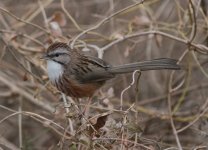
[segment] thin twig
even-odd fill
[[[69,106],[66,96],[63,92],[62,94],[62,98],[64,103],[64,107],[67,114],[69,114],[70,111],[68,106]],[[72,133],[74,133],[73,124],[71,119],[69,118],[68,117],[68,122],[71,134]]]
[[[191,44],[189,45],[192,46],[198,50],[202,50],[198,52],[200,52],[203,51],[207,53],[208,53],[208,47],[205,47],[207,46],[201,44],[197,44],[193,42],[188,42],[188,41],[183,39],[167,33],[159,31],[153,30],[154,31],[139,32],[123,36],[123,38],[118,39],[101,48],[102,51],[106,51],[104,50],[108,49],[114,45],[119,43],[125,40],[136,37],[149,35],[150,34],[156,35],[160,35],[171,39],[176,41],[187,45],[187,44]]]
[[[13,92],[23,96],[25,98],[34,104],[38,106],[51,113],[53,113],[55,109],[52,105],[51,107],[51,104],[48,103],[41,100],[36,99],[29,93],[20,87],[13,83],[15,82],[11,79],[6,78],[5,76],[4,78],[2,73],[0,76],[0,81],[11,89]]]
[[[208,74],[203,68],[198,60],[196,55],[194,51],[192,51],[192,55],[198,66],[201,71],[206,78],[208,78]]]
[[[189,0],[189,3],[191,7],[192,12],[193,16],[192,14],[193,21],[191,36],[190,35],[189,41],[192,42],[193,41],[195,37],[197,32],[197,28],[196,15],[194,5],[192,1],[193,0]]]
[[[19,18],[12,13],[5,9],[1,7],[0,6],[0,11],[2,11],[15,19],[20,22],[23,22],[24,23],[32,26],[48,34],[50,34],[50,32],[36,24],[23,20]]]
[[[19,114],[20,113],[23,115],[28,116],[34,119],[37,119],[38,118],[42,120],[41,122],[39,119],[39,123],[40,122],[46,126],[46,122],[48,127],[49,126],[51,125],[49,124],[53,124],[54,125],[63,131],[65,131],[65,128],[60,125],[57,123],[45,117],[35,113],[27,111],[23,111],[19,112],[11,109],[2,105],[0,105],[0,108],[2,108],[11,112],[13,113],[11,114],[8,116],[7,116],[0,120],[0,124],[2,123],[11,117],[12,117]],[[67,131],[67,134],[71,135],[72,134]],[[62,134],[61,134],[62,136],[64,135]]]
[[[74,25],[78,30],[82,31],[81,27],[80,27],[73,17],[71,15],[66,9],[64,4],[64,0],[61,0],[61,7],[64,12]]]
[[[177,131],[178,133],[182,132],[187,129],[199,120],[208,110],[207,103],[208,105],[208,98],[205,103],[206,110],[205,108],[202,113],[201,113],[191,122],[189,124],[178,130]]]
[[[132,81],[129,86],[128,86],[121,92],[120,101],[120,109],[122,112],[123,104],[123,96],[126,91],[134,85],[135,81],[135,77],[136,73],[141,72],[139,70],[135,70],[132,75]]]
[[[23,147],[23,143],[22,139],[23,141],[22,136],[22,98],[23,97],[19,96],[19,100],[18,113],[19,111],[18,120],[19,134],[19,148],[22,149]]]
[[[175,127],[175,125],[173,119],[173,115],[171,107],[172,106],[171,104],[171,100],[172,86],[171,88],[173,77],[174,71],[172,71],[169,82],[168,91],[168,99],[167,97],[168,105],[168,109],[170,117],[170,121],[174,136],[175,136],[176,142],[179,150],[183,150],[178,136],[177,131]]]
[[[133,141],[128,140],[124,140],[117,138],[93,138],[92,140],[96,141],[99,140],[99,141],[102,140],[113,140],[120,141],[123,142],[121,141],[133,144],[135,144],[135,142]],[[137,146],[142,147],[148,150],[152,150],[153,149],[144,145],[145,144],[136,143]]]
[[[86,30],[85,30],[75,37],[71,43],[70,47],[73,49],[76,41],[82,36],[87,33],[98,28],[102,25],[104,24],[111,19],[116,16],[122,13],[127,10],[137,6],[138,5],[142,4],[144,1],[145,0],[140,0],[142,1],[136,2],[136,3],[129,6],[125,8],[120,10],[113,14],[105,18],[96,25]]]

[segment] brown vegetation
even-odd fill
[[[169,150],[180,149],[207,149],[208,133],[208,75],[207,71],[208,53],[208,4],[206,0],[103,0],[62,0],[58,1],[48,0],[0,0],[0,148],[16,150],[21,149],[27,150],[34,149],[47,149],[51,150],[62,149],[126,149],[156,150],[163,149]],[[85,116],[81,112],[88,102],[85,98],[77,101],[63,95],[52,86],[48,81],[45,62],[39,59],[50,43],[55,41],[66,41],[70,46],[82,49],[85,53],[102,58],[112,64],[121,64],[143,60],[166,57],[177,59],[183,70],[178,71],[156,71],[140,72],[136,71],[132,74],[119,76],[109,82],[94,95]]]

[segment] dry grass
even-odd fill
[[[132,0],[86,0],[63,0],[59,1],[47,0],[1,0],[0,5],[0,134],[0,148],[16,150],[45,149],[53,150],[60,149],[128,149],[155,150],[164,149],[168,150],[183,149],[207,149],[208,133],[208,95],[207,91],[208,85],[207,60],[208,48],[208,4],[206,0],[146,0],[142,1]],[[112,64],[121,64],[162,57],[167,57],[178,59],[178,63],[183,67],[181,71],[162,71],[136,72],[132,74],[119,76],[109,82],[100,90],[95,95],[85,116],[80,113],[87,103],[86,99],[76,101],[59,93],[48,81],[45,64],[40,57],[51,42],[60,41],[69,43],[71,47],[78,47],[88,54],[97,56],[104,59]]]

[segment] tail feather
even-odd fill
[[[108,70],[110,73],[115,74],[129,73],[134,71],[137,70],[143,71],[152,70],[160,70],[164,69],[175,70],[179,70],[180,68],[181,67],[177,64],[177,60],[166,58],[159,58],[161,59],[156,59],[140,62],[133,63],[127,64],[116,66],[113,67]]]

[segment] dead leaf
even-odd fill
[[[93,125],[93,127],[97,130],[98,130],[104,126],[106,122],[108,115],[107,113],[107,115],[99,117],[97,120],[96,124]]]
[[[50,26],[51,31],[54,36],[62,36],[62,31],[59,24],[57,22],[53,21],[54,22],[50,22],[49,26]]]
[[[129,56],[130,48],[131,47],[127,47],[125,50],[124,55],[125,58]]]
[[[28,76],[26,72],[23,77],[23,81],[27,81],[28,80]]]
[[[139,25],[149,25],[150,24],[150,20],[147,16],[141,15],[143,16],[135,16],[133,20],[132,21],[132,25],[138,26]]]
[[[57,22],[61,27],[66,25],[66,20],[65,16],[62,12],[58,11],[56,11],[51,18],[51,22]]]
[[[112,87],[110,87],[107,92],[108,99],[109,98],[111,98],[115,96],[114,92],[114,88]]]
[[[155,38],[157,46],[160,48],[162,45],[162,41],[163,39],[161,35],[156,35],[155,37],[157,38]]]
[[[94,135],[99,136],[99,133],[98,133],[101,128],[104,127],[107,120],[107,117],[113,112],[109,111],[111,112],[104,113],[98,117],[96,123],[91,126],[90,125],[89,134],[91,135],[96,134]],[[90,121],[91,123],[91,120]]]

